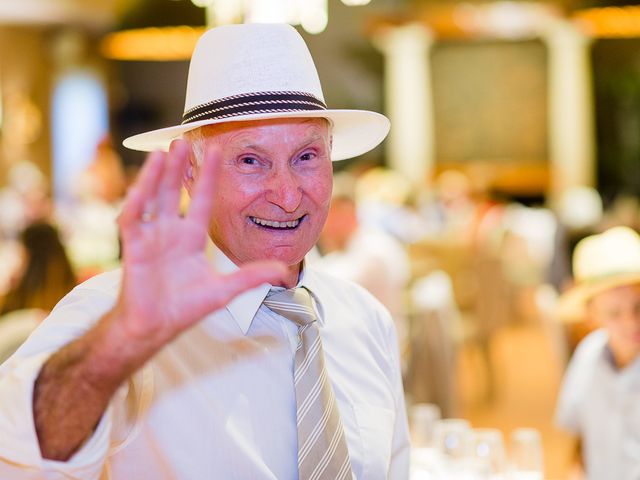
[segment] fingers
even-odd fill
[[[285,280],[288,274],[287,268],[283,263],[276,261],[257,261],[243,266],[238,270],[225,276],[220,288],[215,289],[215,293],[223,295],[223,303],[227,303],[236,296],[250,289],[265,283],[269,283],[273,285],[279,284]]]
[[[214,147],[208,149],[205,155],[198,177],[194,186],[188,216],[197,222],[208,227],[214,206],[215,172],[217,165],[220,160],[220,153],[218,148]]]
[[[146,208],[155,201],[155,197],[164,168],[166,154],[162,152],[153,152],[147,158],[142,168],[134,185],[130,188],[119,218],[120,225],[124,227],[141,221]]]
[[[160,183],[158,191],[157,214],[174,216],[179,214],[182,177],[188,162],[190,149],[189,144],[183,140],[174,140],[171,144],[169,152],[167,156],[163,174]]]

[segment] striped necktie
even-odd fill
[[[309,292],[303,288],[285,290],[271,290],[263,303],[274,312],[294,322],[298,327],[298,343],[295,355],[294,377],[297,411],[298,449],[298,468],[300,480],[335,479],[352,479],[351,466],[343,428],[334,394],[324,364],[324,356],[319,332]]]

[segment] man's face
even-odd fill
[[[640,283],[616,288],[598,294],[591,300],[588,306],[591,317],[609,331],[610,343],[614,350],[618,347],[623,349],[628,353],[632,352],[640,353]]]
[[[295,269],[317,240],[327,215],[332,187],[332,164],[330,158],[330,137],[328,123],[325,119],[279,119],[247,122],[233,122],[207,127],[202,131],[205,149],[217,148],[219,153],[215,182],[215,203],[210,231],[213,241],[237,265],[260,259],[276,259]]]

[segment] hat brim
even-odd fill
[[[586,306],[591,298],[598,294],[611,289],[628,285],[640,284],[640,271],[634,273],[620,274],[608,278],[585,284],[577,285],[569,289],[560,296],[557,311],[557,316],[561,321],[569,323],[584,320],[586,316]]]
[[[243,115],[236,117],[203,120],[187,124],[154,130],[129,137],[122,144],[129,149],[148,152],[158,150],[167,151],[172,141],[181,137],[186,132],[204,126],[222,123],[284,118],[326,118],[332,123],[332,160],[336,161],[355,157],[370,151],[381,143],[389,132],[391,122],[383,115],[375,112],[360,110],[315,110],[313,111],[278,112]]]

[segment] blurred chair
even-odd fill
[[[501,327],[508,324],[511,320],[513,308],[513,290],[503,271],[503,260],[496,254],[486,250],[473,248],[465,242],[426,240],[409,246],[417,286],[420,279],[428,277],[430,273],[440,271],[446,273],[450,281],[452,296],[459,311],[458,321],[449,327],[452,341],[457,345],[465,344],[475,349],[481,360],[485,382],[484,395],[486,400],[491,401],[495,393],[494,374],[490,352],[490,342],[495,332]]]
[[[491,350],[491,341],[496,332],[501,328],[513,322],[513,303],[514,291],[503,270],[503,259],[489,252],[478,252],[472,263],[475,280],[477,286],[471,318],[465,324],[466,330],[463,336],[463,341],[472,342],[479,348],[484,364],[486,376],[485,399],[491,401],[495,398],[496,390],[495,368],[492,361]]]
[[[568,363],[570,355],[569,346],[565,324],[559,320],[557,313],[559,294],[555,288],[549,284],[541,284],[536,289],[534,299],[540,321],[544,329],[545,334],[549,340],[553,351],[560,367],[564,369]]]
[[[430,403],[438,405],[444,417],[453,415],[455,408],[455,346],[454,333],[460,320],[460,315],[454,299],[451,278],[443,271],[435,271],[416,280],[410,291],[411,317],[410,340],[410,351],[405,383],[406,389],[413,403]]]

